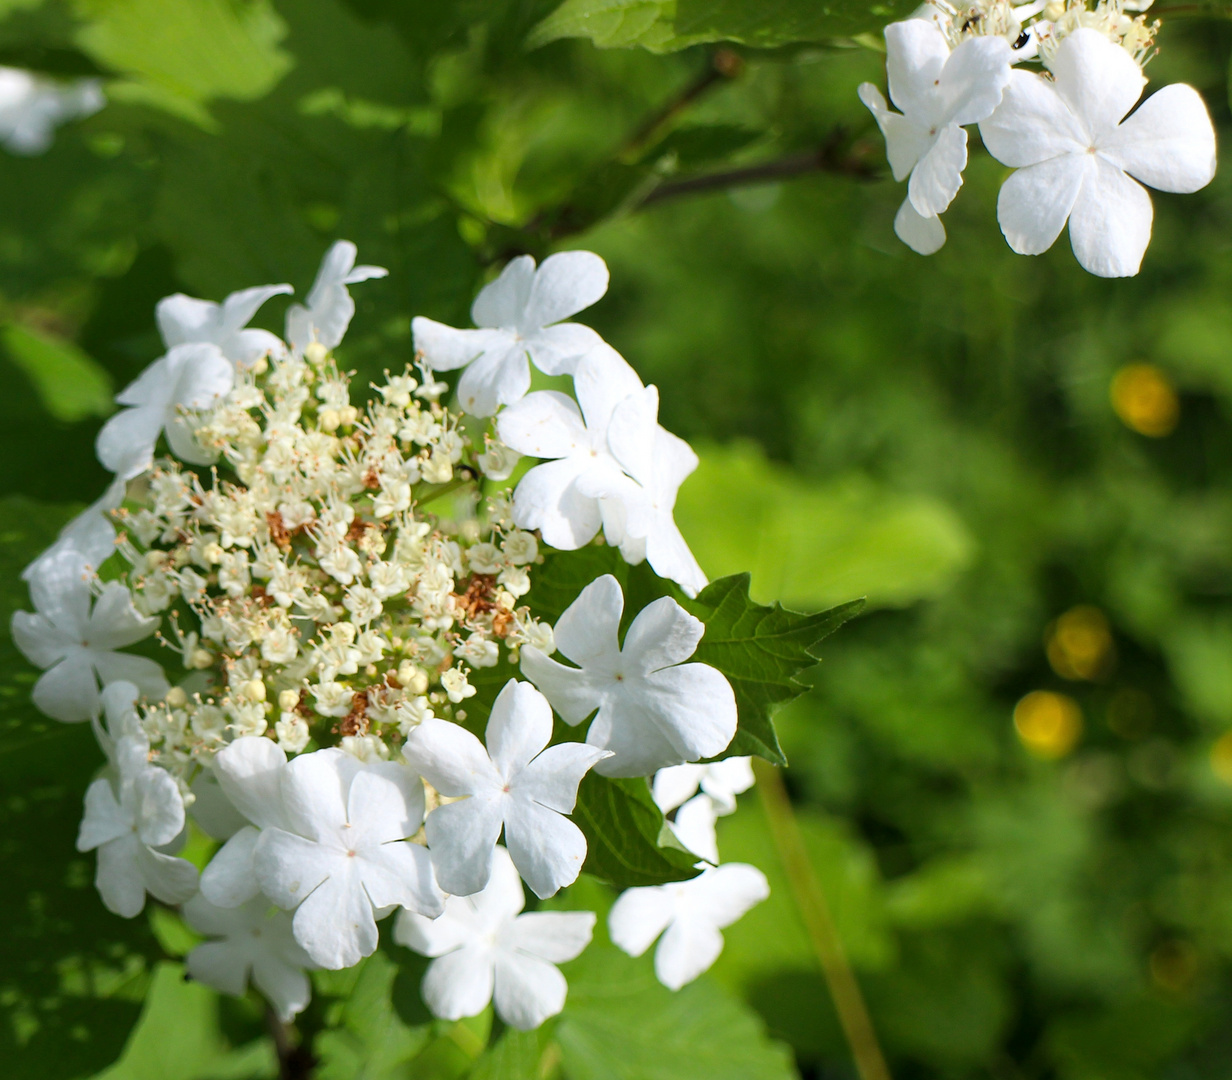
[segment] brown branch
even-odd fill
[[[276,1050],[279,1064],[279,1080],[311,1080],[317,1063],[310,1050],[295,1037],[297,1034],[293,1026],[282,1021],[273,1008],[266,1005],[266,1023]]]

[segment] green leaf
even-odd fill
[[[468,1080],[527,1080],[551,1075],[552,1059],[560,1052],[548,1040],[549,1024],[532,1031],[521,1031],[507,1027],[496,1041],[489,1046],[476,1062]]]
[[[844,38],[879,29],[896,18],[905,18],[916,5],[912,0],[887,0],[878,4],[861,0],[832,0],[824,4],[814,0],[568,0],[533,29],[526,42],[531,49],[561,38],[586,37],[602,48],[639,46],[654,52],[670,52],[701,43],[725,40],[760,48],[771,48],[794,42]]]
[[[654,885],[696,877],[697,856],[678,843],[652,798],[647,780],[641,778],[625,779],[606,778],[591,772],[581,782],[572,819],[585,833],[588,849],[584,870],[595,877],[621,888]]]
[[[556,1029],[565,1075],[571,1080],[678,1080],[703,1077],[707,1080],[792,1080],[796,1075],[788,1052],[767,1040],[759,1019],[705,976],[674,994],[656,981],[648,955],[633,961],[603,941],[595,941],[578,960],[564,967],[569,983],[568,1001]]]
[[[0,327],[0,338],[9,359],[29,377],[47,411],[59,421],[74,422],[93,416],[107,416],[114,410],[112,381],[108,373],[99,364],[69,341],[13,323]]]
[[[797,677],[820,659],[816,646],[862,609],[865,601],[856,600],[814,615],[791,612],[777,603],[772,606],[759,605],[749,598],[749,574],[725,577],[708,585],[694,601],[685,601],[685,606],[706,624],[706,633],[692,658],[721,670],[733,687],[738,707],[738,732],[723,756],[758,755],[783,766],[786,762],[771,720],[772,712],[808,689]]]

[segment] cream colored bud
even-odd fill
[[[349,426],[354,424],[358,418],[359,412],[355,406],[351,405],[345,405],[339,412],[342,425]]]
[[[241,691],[246,698],[253,702],[264,702],[266,698],[266,688],[264,682],[259,679],[253,679],[244,684]]]
[[[146,566],[149,571],[153,571],[164,565],[168,561],[169,557],[167,553],[160,550],[152,550],[146,553],[145,558]]]
[[[205,563],[215,565],[221,562],[225,554],[224,550],[220,544],[216,542],[211,542],[205,546],[202,552],[202,557]]]
[[[187,666],[196,669],[204,669],[210,667],[214,661],[213,655],[206,649],[199,648],[193,651]]]
[[[297,707],[300,701],[300,693],[295,690],[288,689],[280,692],[278,699],[279,708],[284,713],[293,713]]]
[[[328,355],[328,349],[318,341],[314,341],[307,346],[304,351],[304,358],[311,364],[319,366],[324,363]]]
[[[397,678],[400,685],[414,695],[421,695],[426,692],[428,684],[428,676],[424,671],[407,661],[403,661],[400,665],[397,672]]]
[[[179,708],[187,704],[188,698],[186,693],[183,688],[177,686],[170,689],[164,699],[167,705],[173,708]]]
[[[257,359],[251,366],[251,370],[253,374],[258,376],[263,375],[269,370],[269,364],[267,358],[263,356]]]
[[[331,408],[327,408],[320,411],[318,415],[318,423],[320,428],[327,432],[333,432],[341,425],[341,416],[337,410]]]

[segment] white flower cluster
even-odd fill
[[[10,152],[21,155],[39,155],[50,148],[56,126],[71,120],[87,117],[103,108],[105,100],[100,79],[90,78],[61,82],[24,69],[0,66],[0,141]]]
[[[424,984],[425,1000],[440,1017],[472,1016],[491,1001],[508,1024],[531,1028],[562,1008],[567,988],[555,965],[584,949],[595,921],[591,913],[523,913],[522,879],[542,898],[575,881],[586,859],[587,839],[570,818],[585,773],[639,777],[723,753],[737,731],[736,697],[721,672],[691,659],[705,626],[669,597],[645,607],[620,641],[623,593],[612,575],[591,582],[553,626],[534,619],[525,603],[542,543],[573,550],[603,533],[631,562],[644,558],[691,593],[706,583],[671,518],[676,491],[697,458],[657,423],[657,396],[593,330],[559,321],[605,291],[607,267],[589,252],[515,261],[476,301],[477,332],[416,320],[417,366],[386,375],[362,408],[333,356],[356,310],[347,287],[386,272],[355,264],[355,246],[341,241],[328,252],[306,304],[289,308],[285,340],[247,324],[286,284],[247,289],[218,304],[179,295],[160,301],[156,316],[168,351],[116,398],[123,407],[98,433],[97,453],[117,479],[25,572],[35,610],[13,616],[14,640],[42,673],[33,700],[49,717],[92,723],[109,765],[88,791],[78,848],[98,851],[96,884],[108,909],[132,918],[152,894],[210,938],[186,959],[193,977],[234,995],[254,984],[287,1020],[309,1002],[308,968],[349,968],[378,946],[377,921],[398,910],[397,939],[435,958]],[[491,702],[484,742],[462,724],[479,703],[476,675],[507,659],[531,681],[508,680]],[[221,845],[202,871],[176,855],[190,819]],[[541,369],[573,372],[579,405],[556,391],[529,392],[528,356]],[[445,408],[435,371],[463,366],[460,412]],[[732,888],[726,866],[688,883],[685,895],[707,896]],[[552,743],[554,713],[571,726],[593,717],[584,742]],[[526,472],[510,499],[503,487],[522,453],[546,459]],[[172,686],[153,651],[161,646],[185,673]],[[713,839],[697,852],[714,863]],[[122,651],[145,641],[149,656]]]
[[[1071,244],[1078,262],[1089,272],[1106,278],[1136,275],[1152,234],[1153,207],[1143,184],[1161,191],[1193,193],[1215,176],[1215,133],[1204,103],[1192,86],[1168,85],[1135,109],[1147,81],[1142,69],[1152,55],[1157,24],[1130,13],[1150,7],[1150,0],[1039,0],[1014,7],[1005,0],[980,0],[956,6],[941,0],[930,0],[910,19],[889,25],[885,30],[889,95],[896,113],[873,84],[861,84],[858,93],[884,133],[893,177],[908,180],[908,193],[895,219],[896,234],[919,254],[933,254],[947,238],[940,217],[959,191],[967,158],[967,125],[976,123],[987,151],[1014,171],[1002,186],[998,200],[998,222],[1012,250],[1025,255],[1048,251],[1068,221]],[[1039,63],[1036,71],[1014,65]]]

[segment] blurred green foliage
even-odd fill
[[[0,1074],[15,1079],[273,1077],[273,1050],[257,1003],[224,1001],[180,980],[174,915],[125,922],[104,912],[91,886],[92,862],[72,850],[82,793],[99,759],[88,731],[40,719],[26,701],[34,678],[7,636],[8,613],[26,603],[18,571],[107,480],[90,448],[109,395],[159,354],[152,305],[176,289],[216,299],[237,288],[288,279],[303,292],[327,243],[346,236],[391,276],[364,286],[342,358],[365,378],[410,360],[409,318],[420,313],[463,326],[472,294],[508,255],[574,246],[596,249],[612,266],[612,288],[592,322],[661,392],[664,423],[702,448],[703,466],[681,493],[680,522],[711,575],[751,570],[754,598],[814,610],[866,593],[871,610],[828,642],[810,689],[776,717],[801,828],[895,1076],[1011,1080],[1174,1080],[1223,1075],[1232,1043],[1232,184],[1223,173],[1198,196],[1155,196],[1155,236],[1138,279],[1106,282],[1085,276],[1062,241],[1039,259],[1012,256],[996,230],[994,204],[1003,169],[976,148],[940,254],[923,261],[898,244],[890,226],[903,189],[890,182],[855,85],[884,79],[879,54],[850,40],[911,5],[599,2],[535,0],[12,0],[0,4],[0,59],[60,74],[102,73],[111,103],[35,158],[5,157],[0,172],[0,600],[0,911]],[[755,793],[719,833],[724,858],[760,864],[775,891],[734,928],[713,972],[674,996],[602,940],[570,966],[567,1011],[536,1035],[430,1020],[415,992],[424,962],[391,945],[354,972],[322,975],[307,1015],[322,1078],[385,1077],[851,1077],[850,1058]],[[1151,78],[1196,84],[1227,136],[1227,22],[1167,19]],[[1114,374],[1131,362],[1153,363],[1178,390],[1180,419],[1168,435],[1147,438],[1120,420],[1109,397]],[[1070,695],[1084,718],[1078,744],[1058,757],[1016,735],[1014,703],[1037,688]],[[1057,618],[1080,603],[1103,611],[1111,633],[1087,679],[1058,660]],[[775,182],[744,186],[698,179],[780,160],[792,163]],[[604,912],[611,892],[585,879],[557,903]]]

